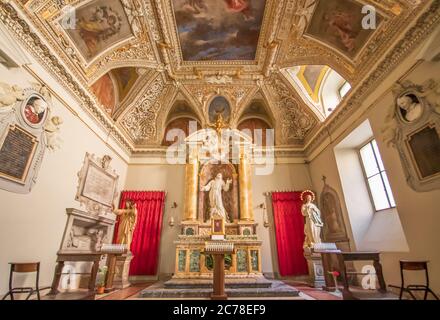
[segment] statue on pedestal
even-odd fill
[[[118,230],[117,244],[125,244],[129,251],[132,241],[133,234],[137,220],[137,212],[136,203],[129,199],[126,203],[126,209],[113,209],[114,214],[120,217],[120,221],[119,225]]]
[[[305,218],[305,239],[304,248],[313,248],[315,244],[322,244],[321,235],[321,229],[323,228],[324,224],[321,218],[321,213],[319,209],[313,202],[315,196],[312,191],[306,191],[301,194],[301,199],[304,203],[301,210],[302,214]]]
[[[229,216],[224,207],[222,197],[222,191],[228,192],[232,181],[233,180],[229,179],[224,183],[223,176],[220,172],[216,177],[216,178],[212,180],[205,186],[200,189],[204,192],[209,192],[210,208],[210,217],[212,218],[216,215],[220,216],[226,220],[226,222],[230,222]]]

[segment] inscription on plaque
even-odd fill
[[[24,184],[38,143],[37,138],[20,127],[13,125],[15,126],[10,126],[2,145],[0,145],[0,176],[10,180]]]

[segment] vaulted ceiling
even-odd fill
[[[304,147],[325,124],[292,84],[282,70],[299,66],[319,66],[315,68],[302,69],[302,74],[316,95],[323,68],[332,69],[348,81],[353,89],[349,97],[373,84],[367,79],[373,72],[377,72],[396,42],[405,35],[401,32],[431,6],[438,12],[438,1],[418,0],[146,0],[95,0],[89,1],[67,0],[19,0],[1,4],[0,17],[22,19],[21,28],[29,22],[32,40],[22,41],[27,45],[41,39],[38,46],[50,52],[35,52],[79,98],[105,127],[110,128],[130,151],[143,150],[161,145],[169,115],[177,101],[184,102],[204,127],[210,122],[208,106],[215,96],[224,96],[231,104],[230,126],[236,127],[245,112],[249,113],[251,104],[257,100],[264,105],[275,127],[276,142],[278,146]],[[371,3],[377,10],[377,29],[362,29],[362,6]]]

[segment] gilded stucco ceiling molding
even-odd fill
[[[260,89],[259,86],[254,86],[244,98],[241,102],[233,112],[231,122],[231,126],[233,127],[237,127],[239,123],[238,123],[241,117],[241,116],[246,109],[253,100],[257,94]],[[271,109],[270,111],[272,113],[273,113]]]
[[[138,69],[139,79],[135,83],[128,94],[122,102],[118,105],[117,105],[113,115],[113,119],[118,120],[122,114],[123,114],[127,111],[129,107],[135,103],[139,97],[139,95],[148,85],[152,78],[157,75],[156,69],[150,68],[146,69]]]
[[[347,121],[354,112],[355,109],[360,107],[365,99],[372,91],[376,89],[394,68],[401,62],[427,38],[438,26],[440,19],[440,0],[434,0],[431,5],[427,7],[423,14],[419,17],[417,21],[406,33],[402,38],[394,47],[391,52],[387,55],[368,77],[349,97],[337,110],[337,111],[328,118],[323,128],[318,132],[316,136],[312,137],[307,141],[305,151],[308,156],[316,149],[326,141],[329,132],[333,132]]]
[[[134,149],[126,138],[102,110],[98,106],[90,92],[74,79],[67,69],[60,62],[57,57],[52,54],[50,49],[42,42],[36,33],[35,34],[25,20],[20,17],[15,7],[9,3],[5,3],[0,1],[0,20],[16,37],[35,57],[48,72],[54,75],[57,80],[77,98],[82,108],[93,116],[99,125],[103,126],[118,143],[126,150],[130,152]]]
[[[157,122],[160,121],[161,110],[164,106],[169,104],[169,100],[173,98],[177,90],[174,85],[167,85],[164,79],[164,75],[162,73],[158,73],[135,100],[134,104],[128,107],[126,112],[121,117],[120,124],[122,127],[128,134],[134,143],[139,147],[149,145],[156,145],[160,144],[161,137],[159,136]]]
[[[381,1],[369,0],[368,3],[375,6],[383,17],[383,22],[361,49],[355,58],[350,59],[337,50],[333,48],[312,39],[308,36],[305,36],[305,31],[310,21],[313,14],[314,8],[318,2],[317,0],[303,0],[301,5],[298,5],[291,21],[291,28],[288,39],[284,44],[279,58],[277,62],[278,67],[282,68],[308,64],[316,64],[327,65],[338,72],[354,86],[369,72],[370,72],[377,61],[374,57],[384,55],[389,48],[389,44],[393,42],[397,37],[400,31],[412,21],[415,17],[414,12],[416,12],[422,2],[417,0],[403,1]]]
[[[301,102],[301,98],[296,95],[290,85],[283,81],[283,77],[278,73],[274,73],[264,82],[263,91],[269,102],[270,107],[274,113],[276,121],[276,133],[278,145],[301,145],[305,139],[317,125],[318,121],[313,113],[309,108]]]
[[[184,61],[183,59],[180,40],[177,31],[177,27],[174,15],[172,0],[154,0],[155,15],[159,22],[163,43],[159,44],[165,64],[169,69],[171,76],[180,80],[187,79],[189,74],[194,73],[194,68],[203,69],[211,69],[216,68],[216,72],[233,67],[237,70],[241,70],[245,74],[249,73],[254,74],[260,72],[266,60],[268,49],[266,45],[271,41],[273,30],[278,29],[274,23],[277,19],[277,8],[282,8],[285,0],[267,0],[265,13],[262,24],[255,61],[249,60],[241,61],[237,60],[225,61]],[[282,14],[282,10],[278,10],[279,14]]]
[[[356,68],[351,62],[341,55],[339,55],[326,47],[321,47],[311,43],[309,41],[302,39],[298,39],[294,45],[288,44],[288,54],[282,56],[283,58],[276,64],[280,68],[284,68],[302,65],[327,65],[337,72],[352,84],[356,77]]]
[[[129,38],[122,40],[117,48],[108,49],[102,53],[90,63],[86,62],[66,33],[59,24],[59,20],[63,14],[62,10],[66,5],[81,6],[83,1],[72,0],[60,1],[46,1],[29,1],[24,4],[18,3],[22,10],[31,21],[35,28],[40,32],[53,50],[61,57],[63,61],[75,75],[79,79],[84,83],[91,84],[108,71],[114,68],[134,65],[146,67],[152,67],[157,65],[157,59],[149,37],[149,28],[146,21],[147,17],[144,17],[142,3],[138,0],[123,0],[122,3],[130,25],[133,35]]]
[[[195,97],[187,90],[185,86],[181,85],[177,85],[178,91],[178,93],[168,107],[166,111],[167,117],[171,111],[172,107],[173,107],[175,102],[179,99],[179,95],[178,94],[187,102],[189,106],[197,116],[199,121],[201,122],[202,127],[206,127],[207,123],[207,122],[203,113],[203,111],[198,101],[196,101]]]
[[[208,108],[209,103],[215,96],[224,96],[231,104],[232,113],[231,124],[236,120],[234,117],[244,104],[255,89],[255,87],[251,85],[208,85],[186,84],[188,85],[183,85],[184,89],[192,96],[197,103],[198,107],[202,112],[206,123],[209,123]]]

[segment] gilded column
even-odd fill
[[[186,187],[185,200],[184,217],[184,221],[193,221],[197,220],[197,205],[198,183],[198,177],[199,163],[196,154],[192,153],[189,158],[189,160],[186,166]]]
[[[247,155],[242,152],[240,156],[239,173],[240,197],[240,220],[247,221],[254,221],[253,207],[252,200],[251,177],[251,169],[249,161]]]

